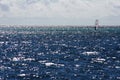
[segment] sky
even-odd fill
[[[94,25],[96,19],[98,19],[100,24],[103,25],[120,25],[120,0],[0,0],[0,24],[13,25],[34,25]]]

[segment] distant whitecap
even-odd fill
[[[19,76],[23,77],[27,75],[25,74],[18,74],[18,76]]]
[[[120,69],[120,66],[115,66],[116,69]]]
[[[120,51],[117,51],[117,53],[120,53]]]
[[[28,58],[24,59],[24,61],[35,61],[35,59],[33,58]]]
[[[46,60],[42,60],[38,61],[39,63],[43,64],[47,62]]]
[[[100,53],[95,51],[91,51],[89,52],[84,52],[81,54],[86,55],[98,55]]]
[[[0,41],[0,44],[4,44],[4,41]]]
[[[64,67],[66,65],[62,64],[58,64],[50,62],[44,63],[45,65],[46,66],[53,66],[60,67]]]
[[[19,57],[15,57],[11,60],[14,61],[20,61],[20,58]]]
[[[81,65],[76,64],[75,67],[79,67]]]
[[[95,62],[102,63],[106,61],[106,59],[102,58],[96,58],[91,60],[93,60],[93,62]]]
[[[50,62],[44,64],[47,66],[49,66],[56,65],[54,63]]]

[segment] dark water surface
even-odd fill
[[[32,28],[0,28],[0,80],[120,80],[120,28],[100,28],[96,31],[92,28],[36,28],[30,27]]]

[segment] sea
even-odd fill
[[[35,26],[29,27],[17,27],[13,26],[15,27],[0,27],[0,80],[120,80],[120,27],[105,27],[97,28],[95,31],[94,27],[33,27]]]

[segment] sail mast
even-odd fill
[[[99,21],[100,20],[96,19],[95,24],[95,29],[96,31],[99,26]]]

